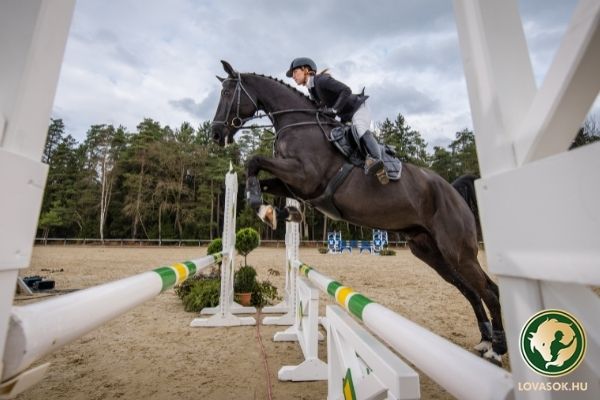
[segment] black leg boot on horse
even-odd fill
[[[360,139],[360,141],[366,154],[365,165],[365,174],[370,175],[368,176],[376,175],[379,181],[383,185],[389,184],[389,178],[385,170],[380,146],[373,135],[371,131],[366,131]]]

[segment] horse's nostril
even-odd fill
[[[220,139],[220,135],[218,133],[214,133],[212,137],[214,141],[215,140],[219,140]]]

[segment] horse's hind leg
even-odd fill
[[[412,237],[408,242],[409,247],[414,255],[429,265],[445,280],[455,286],[470,303],[476,316],[481,335],[481,342],[473,348],[481,353],[486,352],[492,347],[492,327],[482,303],[481,297],[465,282],[445,260],[431,236],[427,233],[423,232]]]
[[[485,353],[484,357],[498,364],[501,363],[501,356],[507,352],[507,348],[501,313],[501,308],[497,286],[487,275],[481,267],[477,259],[477,245],[474,235],[471,241],[469,237],[461,236],[459,232],[452,232],[452,237],[442,229],[436,230],[436,242],[443,257],[454,269],[459,276],[476,292],[486,305],[490,313],[493,331],[492,334],[492,349]],[[460,226],[458,223],[453,226]],[[445,226],[449,226],[447,221]]]

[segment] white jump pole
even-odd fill
[[[149,300],[205,268],[213,265],[223,259],[220,253],[193,260],[162,267],[130,277],[60,296],[55,298],[24,306],[16,306],[12,308],[11,318],[3,360],[4,368],[2,375],[2,382],[11,379],[31,365],[35,361],[82,336],[110,320]]]
[[[299,274],[306,277],[318,288],[331,296],[350,313],[362,321],[368,329],[384,341],[400,354],[457,398],[469,400],[490,399],[507,399],[513,397],[513,381],[510,373],[473,354],[401,316],[361,294],[322,274],[300,261],[294,261],[294,267],[299,269]]]

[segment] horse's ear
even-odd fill
[[[217,74],[216,78],[221,82],[225,81],[226,78],[219,77]]]
[[[225,72],[227,72],[229,76],[233,77],[233,76],[237,75],[237,73],[233,68],[227,61],[221,60],[221,62],[224,68]]]

